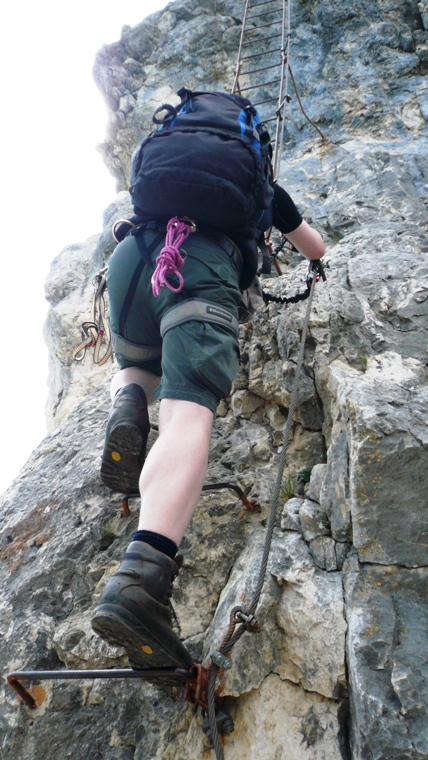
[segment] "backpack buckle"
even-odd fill
[[[269,145],[271,141],[271,138],[268,129],[263,122],[255,126],[258,133],[258,138],[262,147]]]
[[[191,228],[190,231],[191,233],[195,232],[199,232],[198,231],[197,223],[193,220],[189,218],[186,216],[182,216],[178,217],[178,220],[183,222]],[[174,226],[178,225],[177,224],[176,222]]]

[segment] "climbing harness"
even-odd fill
[[[197,298],[187,299],[172,307],[165,313],[160,322],[160,332],[162,339],[170,329],[190,320],[197,320],[219,324],[233,332],[238,338],[239,332],[239,324],[238,320],[230,310],[222,306],[217,305],[212,302]]]
[[[218,673],[221,668],[228,669],[231,665],[230,661],[226,656],[241,637],[245,631],[258,632],[258,623],[255,615],[264,585],[272,540],[278,514],[279,500],[286,460],[286,455],[293,423],[293,419],[297,404],[299,383],[303,362],[311,308],[315,290],[315,284],[322,275],[317,275],[316,268],[317,262],[311,262],[312,275],[308,303],[302,328],[302,332],[287,420],[284,427],[283,442],[274,490],[270,508],[270,513],[258,579],[255,591],[248,607],[234,607],[231,612],[229,629],[219,648],[211,654],[211,664],[208,685],[208,715],[210,727],[210,737],[214,747],[217,760],[223,760],[223,754],[216,719],[215,686]]]
[[[94,363],[100,366],[104,365],[112,354],[111,338],[110,329],[106,316],[106,312],[104,296],[106,285],[106,277],[107,267],[103,267],[93,278],[94,293],[90,316],[90,320],[82,323],[82,341],[73,352],[73,358],[77,361],[83,361],[88,348],[94,348],[93,359]],[[107,344],[104,354],[100,357],[101,346],[104,339]]]

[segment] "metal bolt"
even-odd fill
[[[229,658],[228,658],[223,654],[219,651],[215,651],[215,652],[211,654],[211,659],[213,663],[224,670],[228,670],[232,667],[232,663]]]

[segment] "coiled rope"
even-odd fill
[[[180,247],[190,234],[195,228],[194,223],[188,223],[176,217],[174,217],[168,221],[166,234],[165,245],[160,252],[156,260],[156,267],[151,279],[152,285],[152,290],[155,297],[158,297],[162,288],[166,286],[170,290],[175,293],[181,292],[184,284],[184,280],[180,270],[183,265],[185,260],[180,251]],[[175,275],[179,281],[178,287],[173,286],[167,279],[167,275]]]

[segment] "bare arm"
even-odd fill
[[[303,220],[297,228],[291,232],[286,233],[287,238],[298,250],[305,257],[312,260],[318,260],[325,254],[325,245],[320,234],[315,229],[311,228],[307,222]]]

